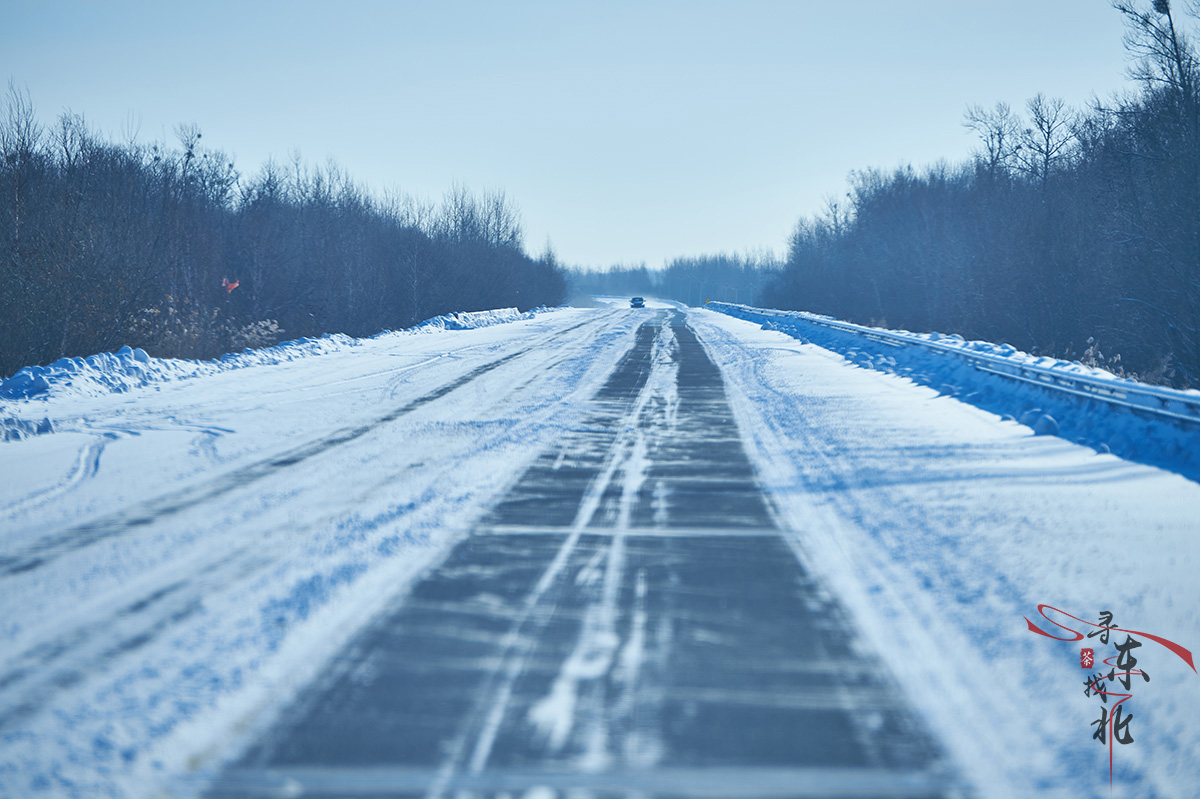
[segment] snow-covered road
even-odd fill
[[[66,795],[147,795],[146,787],[211,766],[224,755],[229,738],[281,703],[422,567],[445,550],[536,455],[579,421],[581,406],[627,348],[638,322],[624,313],[562,312],[481,330],[387,335],[335,353],[175,382],[121,394],[10,403],[5,411],[50,417],[57,432],[1,446],[3,549],[0,601],[0,795],[21,795],[30,788]]]
[[[1108,793],[1108,750],[1090,737],[1099,705],[1084,696],[1078,646],[1030,634],[1025,623],[1042,602],[1092,620],[1106,608],[1120,625],[1200,648],[1200,484],[1049,437],[898,378],[855,367],[825,350],[707,310],[680,312],[673,329],[662,310],[559,310],[487,329],[386,335],[321,355],[204,375],[114,394],[52,390],[46,398],[3,403],[0,415],[51,421],[54,432],[0,444],[0,796],[171,796],[197,792],[281,729],[384,623],[421,610],[408,592],[471,541],[504,539],[516,563],[547,561],[526,590],[531,614],[560,577],[597,590],[561,600],[577,628],[542,702],[522,716],[567,767],[598,773],[632,751],[652,767],[660,750],[711,752],[703,737],[678,730],[717,725],[732,742],[754,739],[753,714],[676,716],[672,733],[653,737],[653,720],[629,728],[644,736],[600,743],[573,720],[610,712],[581,672],[645,660],[666,645],[661,615],[650,612],[673,589],[637,564],[688,563],[690,541],[757,565],[727,587],[728,599],[753,597],[753,575],[787,560],[811,592],[790,595],[797,612],[848,617],[856,663],[876,662],[893,704],[921,721],[897,731],[882,716],[860,713],[849,737],[915,738],[924,727],[979,796],[1076,796]],[[1200,678],[1173,655],[1147,644],[1141,665],[1154,679],[1133,689],[1134,744],[1115,747],[1116,796],[1193,797],[1200,791]],[[483,769],[511,726],[503,706],[466,731],[446,710],[461,752],[442,753],[450,777]],[[688,347],[720,368],[729,422],[685,410]],[[773,531],[728,549],[697,532],[751,518]],[[524,661],[501,652],[486,661],[494,684],[518,697]],[[604,394],[640,345],[648,351],[641,383],[628,397]],[[750,624],[740,668],[772,663],[781,653]],[[673,482],[655,471],[655,446],[704,468]],[[629,693],[614,714],[662,713],[664,692]],[[768,617],[786,639],[787,603],[736,605],[745,618]],[[646,787],[707,796],[719,789],[690,773]],[[756,795],[804,795],[782,771]],[[579,549],[517,545],[547,535],[549,526]],[[730,504],[687,491],[704,472]],[[548,518],[554,495],[573,497],[567,519]],[[705,658],[704,630],[676,651]],[[762,685],[765,694],[795,700],[795,686]],[[629,406],[611,418],[597,415],[606,398]],[[890,796],[942,790],[927,780]],[[496,564],[468,560],[461,573],[477,575]],[[755,745],[789,736],[785,723]],[[589,524],[612,531],[579,541]],[[495,618],[512,615],[496,595]]]
[[[215,787],[213,797],[269,797],[296,786],[321,795],[358,791],[398,796],[525,795],[530,791],[585,790],[591,795],[692,796],[697,795],[943,797],[954,783],[926,732],[895,692],[877,660],[860,651],[835,599],[800,566],[758,489],[718,372],[680,313],[659,313],[639,327],[635,343],[590,402],[591,412],[580,427],[544,453],[437,569],[424,576],[404,602],[370,628]]]

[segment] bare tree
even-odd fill
[[[968,107],[964,117],[963,125],[980,136],[983,149],[977,156],[990,177],[994,178],[1010,166],[1020,134],[1020,120],[1012,112],[1007,103],[997,102],[993,109],[989,110],[977,104]]]
[[[3,118],[0,125],[0,154],[8,165],[19,167],[22,160],[28,160],[36,153],[42,136],[42,129],[37,121],[34,106],[27,91],[19,90],[11,79],[9,82]]]
[[[27,94],[10,85],[7,99],[0,96],[0,375],[67,355],[85,355],[127,343],[160,355],[207,358],[237,346],[269,344],[284,330],[293,337],[339,331],[359,335],[404,326],[440,313],[461,309],[556,304],[564,299],[565,283],[556,259],[536,260],[523,253],[520,211],[503,192],[487,192],[482,199],[456,186],[439,208],[407,197],[376,198],[334,163],[311,168],[296,156],[291,164],[268,163],[260,174],[243,181],[230,157],[205,146],[195,124],[177,128],[178,145],[105,142],[88,130],[82,117],[68,112],[43,133]]]
[[[458,243],[483,240],[483,227],[478,202],[465,186],[455,185],[444,194],[435,228],[441,238]]]
[[[1027,102],[1027,108],[1032,126],[1022,132],[1016,152],[1017,159],[1028,173],[1044,186],[1051,173],[1068,155],[1074,139],[1074,115],[1061,98],[1046,98],[1041,92]]]
[[[493,246],[521,250],[522,244],[522,230],[520,212],[501,190],[485,192],[481,206],[482,225],[486,241]]]
[[[1198,82],[1198,66],[1195,52],[1177,28],[1169,0],[1153,0],[1150,10],[1144,10],[1133,0],[1116,0],[1112,6],[1125,16],[1129,29],[1125,37],[1126,49],[1138,59],[1131,69],[1131,76],[1150,86],[1164,86],[1176,91],[1185,102],[1194,104]]]

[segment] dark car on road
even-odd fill
[[[630,306],[633,308],[644,308],[645,306],[644,297],[632,297],[630,301]]]

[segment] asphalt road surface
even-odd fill
[[[680,313],[647,311],[635,343],[594,398],[588,422],[538,458],[495,508],[382,618],[357,637],[263,737],[209,790],[210,797],[590,797],[959,797],[959,784],[878,659],[861,649],[836,599],[804,570],[758,487],[728,403],[720,374]]]

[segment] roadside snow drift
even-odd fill
[[[1055,435],[1094,449],[1165,468],[1200,481],[1200,391],[1182,391],[1145,384],[1080,364],[1021,352],[1010,346],[933,333],[923,334],[863,327],[804,312],[785,312],[724,303],[710,303],[705,307],[837,352],[857,366],[898,375],[1027,426],[1040,435]]]
[[[406,331],[387,331],[369,339],[357,339],[341,334],[330,334],[317,338],[303,338],[260,349],[248,349],[240,353],[231,353],[210,361],[152,358],[144,350],[124,346],[114,353],[102,353],[86,357],[63,358],[47,366],[25,367],[9,378],[0,382],[0,400],[25,399],[70,393],[86,396],[122,392],[160,382],[192,378],[256,366],[284,363],[303,358],[345,351],[360,346],[363,342],[390,336],[446,330],[470,330],[532,318],[535,313],[509,308],[485,311],[453,313],[434,317]]]

